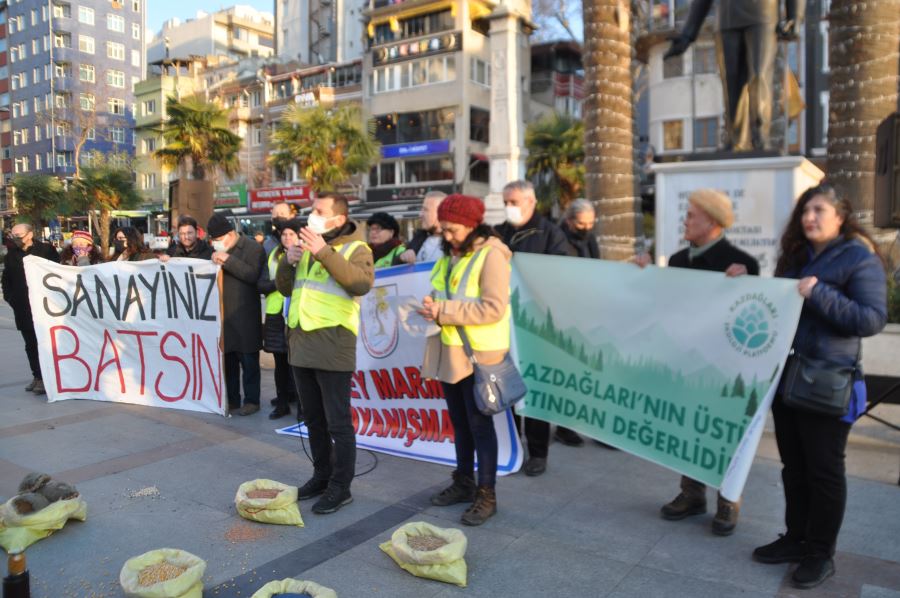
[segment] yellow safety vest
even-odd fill
[[[490,247],[484,247],[476,252],[471,252],[460,258],[450,271],[450,289],[446,289],[447,272],[450,262],[450,256],[445,256],[436,262],[431,272],[431,283],[436,292],[435,300],[450,300],[475,302],[480,300],[481,292],[479,280]],[[508,304],[504,316],[496,323],[480,325],[467,325],[463,327],[474,350],[481,351],[495,351],[508,350],[510,345],[510,308]],[[455,325],[443,325],[441,329],[441,341],[446,345],[462,346],[462,342]]]
[[[389,267],[393,265],[393,262],[396,256],[406,251],[406,247],[402,244],[393,249],[389,253],[378,260],[374,264],[375,268]]]
[[[354,334],[358,334],[360,315],[360,306],[357,298],[350,296],[330,275],[321,263],[312,259],[311,254],[307,250],[297,265],[287,322],[289,328],[295,328],[299,325],[303,331],[311,331],[328,327],[343,326]],[[354,252],[359,246],[368,247],[361,241],[353,241],[346,244],[336,245],[332,248],[348,261]]]
[[[266,296],[265,305],[266,303],[266,314],[281,314],[284,304],[284,296],[276,290]],[[278,261],[275,256],[281,246],[276,246],[270,253],[268,259],[268,267],[270,279],[275,282],[276,277]]]

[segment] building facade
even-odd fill
[[[361,58],[365,50],[363,20],[363,12],[368,6],[368,0],[275,0],[276,43],[277,55],[285,61],[297,60],[304,64],[346,63]]]
[[[7,185],[12,175],[12,163],[10,151],[11,135],[9,106],[10,102],[9,89],[9,73],[7,27],[7,14],[8,8],[6,0],[0,0],[0,224],[5,230],[7,221],[14,213],[14,207],[10,198],[7,194]]]
[[[76,4],[35,0],[23,0],[7,6],[9,93],[12,174],[34,172],[66,177],[75,173],[77,159],[86,160],[93,151],[125,156],[134,155],[134,99],[133,88],[144,71],[145,0],[84,0]]]
[[[584,71],[581,57],[582,51],[580,43],[572,41],[551,41],[531,45],[531,99],[530,116],[532,121],[552,113],[564,114],[581,120],[584,97]]]
[[[147,45],[147,58],[150,63],[170,58],[186,59],[195,56],[226,56],[233,60],[251,57],[267,57],[275,54],[274,23],[271,13],[258,11],[248,6],[239,5],[213,13],[198,12],[195,18],[182,21],[176,18],[165,22],[162,28]]]

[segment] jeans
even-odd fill
[[[274,378],[276,390],[276,401],[275,405],[278,407],[288,407],[289,403],[297,402],[297,393],[292,371],[288,359],[288,354],[286,353],[273,353],[275,365],[274,372]]]
[[[226,390],[230,409],[235,410],[241,408],[241,381],[243,382],[244,404],[260,404],[260,377],[259,352],[248,353],[226,352],[223,358]]]
[[[443,390],[447,405],[449,415],[455,431],[455,448],[458,473],[474,478],[475,454],[478,460],[478,486],[494,488],[496,483],[496,474],[498,459],[498,444],[493,417],[484,415],[476,407],[474,395],[474,375],[471,375],[454,384],[442,382]]]
[[[833,556],[838,535],[845,511],[847,491],[845,471],[845,450],[851,425],[838,418],[807,413],[784,406],[778,394],[773,404],[773,412],[777,444],[783,465],[782,475],[786,502],[786,536],[797,541],[806,541],[810,554],[818,556]]]
[[[352,372],[338,372],[292,366],[293,373],[308,431],[314,469],[313,478],[320,481],[328,481],[329,486],[345,489],[349,488],[355,473],[356,453],[356,442],[350,407],[351,379]]]

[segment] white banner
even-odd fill
[[[24,260],[33,318],[41,357],[41,371],[50,402],[71,399],[90,399],[225,414],[221,349],[220,298],[218,282],[219,267],[206,260],[175,258],[164,264],[154,260],[139,262],[117,262],[85,267],[64,266],[31,255]]]
[[[421,299],[431,292],[429,276],[433,263],[377,269],[374,289],[362,299],[361,324],[357,349],[357,370],[353,375],[351,406],[358,447],[403,457],[455,466],[454,434],[440,382],[422,378],[420,369],[424,354],[425,338],[417,327],[424,328],[424,320],[408,313],[408,306],[421,303]],[[498,440],[498,474],[504,475],[516,472],[522,464],[522,451],[511,412],[494,416]],[[301,423],[277,431],[282,434],[306,436],[306,427]]]

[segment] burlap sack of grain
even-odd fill
[[[285,579],[269,582],[254,593],[250,598],[274,598],[284,594],[290,594],[307,595],[313,598],[338,598],[335,591],[310,581],[305,581],[293,579]]]
[[[467,546],[467,538],[461,530],[450,528],[446,529],[437,527],[425,522],[412,522],[402,526],[392,534],[391,540],[378,546],[402,568],[415,576],[444,582],[466,587],[467,583],[467,566],[464,558]],[[447,543],[434,550],[423,551],[414,549],[408,541],[411,536],[432,536]]]
[[[304,525],[297,503],[297,487],[286,485],[276,481],[265,479],[258,479],[240,484],[235,497],[235,505],[240,516],[246,519],[259,522],[303,527]],[[275,498],[252,498],[248,496],[255,491],[279,491]]]
[[[62,529],[68,519],[86,520],[87,512],[87,505],[83,498],[79,496],[73,499],[57,501],[36,512],[25,515],[19,515],[13,506],[14,497],[0,507],[0,545],[8,552],[20,552],[32,544],[50,535],[55,531]]]
[[[164,548],[150,551],[126,561],[120,572],[119,582],[127,598],[201,598],[203,591],[202,579],[206,568],[206,562],[193,554],[177,549]],[[186,569],[175,578],[149,585],[141,584],[141,574],[145,569],[164,562]]]

